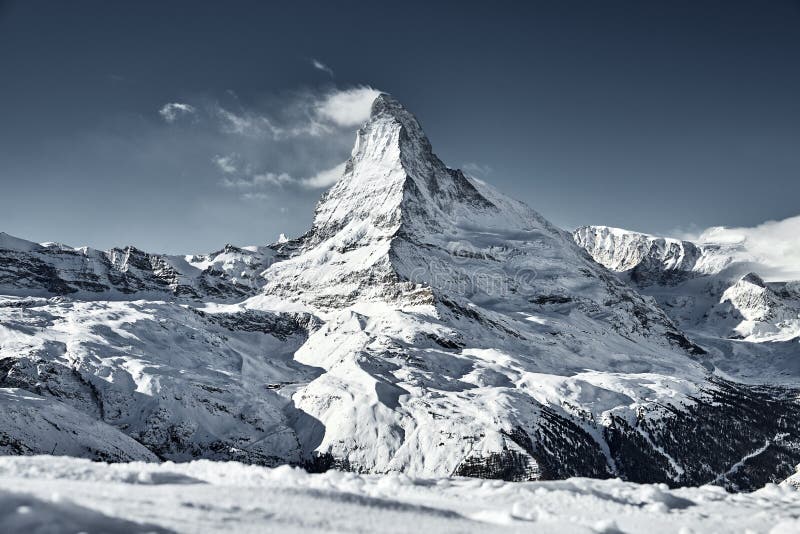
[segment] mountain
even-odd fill
[[[137,297],[183,297],[193,299],[236,300],[251,294],[261,285],[257,275],[274,259],[275,252],[270,247],[255,247],[239,248],[227,244],[221,251],[205,255],[175,256],[150,254],[131,246],[100,251],[87,247],[75,248],[57,243],[37,244],[0,232],[0,293],[12,295],[69,295],[84,299],[117,299],[132,295]]]
[[[768,284],[755,273],[748,273],[724,291],[721,297],[720,303],[730,305],[731,311],[743,319],[735,327],[736,333],[744,339],[755,341],[774,341],[800,339],[800,285],[796,283]]]
[[[319,200],[311,229],[303,236],[258,249],[227,249],[207,256],[176,257],[138,253],[128,255],[43,246],[6,238],[0,242],[1,289],[9,294],[0,307],[0,386],[64,403],[139,443],[161,459],[215,458],[264,464],[293,463],[318,471],[333,467],[361,472],[404,472],[419,476],[462,475],[519,480],[588,476],[677,485],[715,483],[742,490],[785,479],[800,460],[796,373],[758,380],[757,351],[718,356],[717,339],[693,335],[632,281],[600,265],[571,234],[552,225],[535,211],[438,160],[417,119],[388,94],[375,99],[370,118],[360,130],[342,178]],[[700,259],[685,261],[687,245],[636,243],[632,253],[609,252],[609,259],[626,266],[654,253],[662,264],[695,266]],[[95,275],[101,287],[85,285]]]
[[[596,261],[613,271],[626,273],[637,286],[644,287],[654,284],[674,284],[696,276],[716,274],[732,268],[745,269],[747,265],[756,263],[756,259],[737,243],[708,243],[696,244],[690,241],[655,236],[604,226],[585,226],[577,229],[573,234],[575,241],[589,252]]]
[[[685,330],[700,335],[758,342],[762,341],[779,342],[800,339],[800,286],[797,281],[765,282],[756,272],[769,270],[740,244],[696,243],[600,226],[578,228],[574,233],[575,241],[589,252],[595,260],[617,273],[625,281],[635,286],[642,292],[655,298],[672,319]]]
[[[292,351],[301,344],[314,320],[306,314],[257,312],[233,309],[206,315],[202,306],[238,301],[256,293],[264,281],[259,275],[277,254],[271,247],[236,247],[228,245],[215,253],[185,256],[154,255],[132,247],[102,251],[59,244],[37,244],[0,233],[0,292],[10,296],[0,297],[0,386],[7,392],[1,401],[9,414],[5,423],[0,420],[0,447],[7,452],[73,454],[100,460],[165,459],[183,461],[197,458],[238,459],[270,465],[300,461],[298,442],[282,411],[285,401],[265,386],[306,375],[303,367],[290,361]],[[120,445],[100,447],[96,441],[131,443],[137,450],[136,455]],[[270,361],[263,361],[262,351],[270,353]]]

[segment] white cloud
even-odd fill
[[[368,86],[344,90],[337,90],[327,94],[316,104],[316,113],[322,118],[342,127],[349,127],[358,126],[369,118],[372,104],[375,99],[381,92]]]
[[[328,73],[333,79],[334,73],[332,69],[320,61],[316,59],[312,58],[311,61],[312,64],[315,69]]]
[[[323,93],[299,93],[276,109],[271,114],[249,109],[241,109],[234,111],[217,103],[213,103],[197,108],[189,104],[175,102],[166,104],[158,111],[167,123],[172,123],[184,116],[202,117],[216,127],[222,133],[257,139],[271,139],[277,141],[306,136],[317,137],[332,134],[340,134],[342,129],[348,129],[361,124],[369,118],[372,102],[381,92],[368,86],[362,86],[343,90],[337,89]],[[324,64],[318,63],[321,67],[326,68]]]
[[[309,178],[297,179],[286,173],[267,172],[252,174],[242,177],[233,177],[227,176],[222,179],[221,184],[227,188],[243,190],[256,190],[271,187],[281,187],[289,185],[298,185],[308,189],[326,188],[337,182],[345,171],[346,161],[331,168],[321,171]],[[230,157],[215,157],[214,161],[223,173],[232,174],[238,171],[238,167],[232,163]],[[255,196],[255,191],[242,196]]]
[[[252,177],[253,183],[257,186],[269,185],[280,186],[294,182],[294,180],[288,173],[282,173],[264,172],[266,173],[257,174]]]
[[[769,280],[795,280],[800,279],[800,215],[777,221],[768,221],[753,227],[737,227],[733,228],[719,227],[709,228],[698,234],[683,234],[683,238],[697,242],[704,243],[740,244],[744,251],[753,257],[767,268],[767,272],[759,273]]]
[[[182,116],[189,115],[193,115],[197,112],[194,107],[188,104],[180,103],[174,102],[176,103],[167,103],[159,110],[159,114],[163,117],[166,122],[172,123]]]
[[[196,136],[204,146],[208,147],[207,158],[217,175],[218,184],[241,198],[250,200],[266,198],[282,188],[285,194],[302,194],[300,190],[313,190],[327,188],[337,182],[344,172],[345,162],[331,166],[331,162],[342,161],[351,151],[354,129],[369,118],[372,103],[381,91],[365,86],[345,89],[303,90],[284,95],[267,95],[255,106],[246,106],[237,98],[203,99],[190,103],[166,103],[159,112],[167,123],[180,120],[184,116],[191,116]],[[323,70],[328,67],[315,59],[314,67]]]
[[[243,178],[224,178],[221,183],[226,187],[230,188],[245,189],[255,189],[267,186],[282,186],[296,182],[288,173],[281,173],[265,172],[256,174]]]
[[[238,167],[236,162],[237,158],[237,154],[229,154],[231,155],[223,156],[217,155],[212,158],[212,160],[223,173],[228,174],[233,174],[238,171]]]
[[[251,111],[244,111],[237,113],[216,105],[213,113],[219,125],[220,131],[227,134],[233,134],[256,139],[270,139],[277,141],[306,136],[318,137],[332,132],[329,119],[318,114],[316,107],[320,101],[315,99],[310,104],[301,100],[287,105],[287,107],[293,106],[297,109],[296,116],[283,120],[280,125],[274,120],[266,115]]]
[[[305,187],[310,189],[325,188],[330,186],[337,182],[344,172],[346,164],[345,162],[335,166],[335,167],[321,171],[313,176],[300,180],[300,184]]]
[[[262,192],[250,192],[246,193],[243,193],[241,196],[243,199],[253,201],[261,201],[270,199],[270,195],[266,193]]]
[[[263,137],[267,135],[275,139],[281,138],[285,134],[285,129],[275,126],[268,117],[256,113],[248,112],[238,114],[228,110],[220,106],[216,106],[215,112],[220,121],[220,128],[224,133],[235,134],[250,137]]]

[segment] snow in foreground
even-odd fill
[[[265,532],[467,532],[553,532],[756,532],[783,533],[800,532],[800,492],[788,486],[770,485],[751,494],[729,494],[715,486],[670,490],[663,486],[577,478],[563,481],[519,483],[460,478],[414,479],[401,475],[368,476],[337,472],[313,475],[288,467],[270,469],[229,462],[102,464],[71,457],[0,457],[0,532]]]

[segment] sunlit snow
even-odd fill
[[[800,526],[800,492],[789,486],[770,485],[751,494],[731,494],[716,486],[671,490],[663,485],[642,485],[613,480],[575,478],[562,481],[517,483],[461,478],[418,479],[402,475],[360,475],[335,471],[314,475],[286,466],[271,469],[228,462],[198,461],[186,464],[106,464],[59,457],[0,457],[0,532],[16,532],[267,532],[440,532],[635,533],[796,533]]]

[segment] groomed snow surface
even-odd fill
[[[730,494],[715,486],[669,490],[666,486],[577,478],[560,481],[519,483],[463,478],[414,479],[401,474],[363,475],[333,471],[316,475],[286,466],[271,469],[232,462],[150,463],[106,464],[65,457],[0,457],[0,532],[50,533],[217,532],[514,532],[561,533],[628,532],[667,533],[800,533],[800,492],[789,485],[770,485],[753,493]]]

